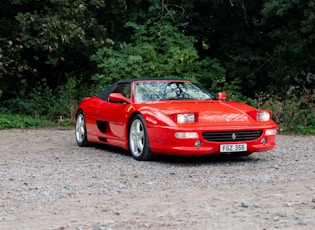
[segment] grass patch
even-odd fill
[[[47,119],[43,118],[38,118],[36,119],[32,117],[27,115],[11,114],[0,114],[0,129],[20,128],[32,128],[30,127],[53,126],[58,124],[55,122],[48,121]]]

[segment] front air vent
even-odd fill
[[[260,130],[253,130],[249,131],[234,131],[214,132],[203,132],[202,134],[204,139],[208,141],[221,142],[232,142],[245,141],[258,139],[262,134],[262,131]]]

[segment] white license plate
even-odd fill
[[[224,144],[220,145],[220,152],[240,152],[247,151],[247,144]]]

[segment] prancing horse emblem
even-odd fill
[[[237,138],[235,133],[232,134],[232,139],[235,140],[237,139],[235,138]]]

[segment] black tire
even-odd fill
[[[130,151],[134,159],[141,161],[148,161],[153,159],[154,158],[154,154],[152,153],[150,149],[148,136],[144,119],[141,115],[137,114],[132,119],[129,126],[129,145]]]
[[[89,143],[87,137],[86,125],[84,115],[82,111],[79,111],[77,115],[75,130],[75,135],[78,146],[83,147],[89,146]]]

